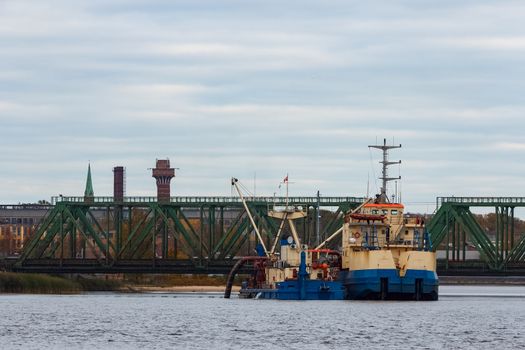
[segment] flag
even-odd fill
[[[283,183],[287,183],[288,181],[288,175],[284,178]]]

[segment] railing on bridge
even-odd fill
[[[444,203],[465,205],[476,206],[488,206],[509,205],[516,204],[514,205],[525,206],[525,197],[453,197],[436,197],[436,206],[437,208],[441,207]]]
[[[239,197],[221,196],[178,196],[176,197],[171,197],[169,203],[180,204],[243,204]],[[316,204],[318,199],[315,197],[302,196],[298,197],[278,197],[258,196],[256,197],[244,197],[247,201],[256,203],[273,204],[282,204],[289,203],[294,205],[305,204]],[[71,203],[115,203],[114,197],[106,196],[90,197],[88,202],[83,196],[54,196],[52,199],[52,205],[60,202]],[[319,203],[323,206],[332,204],[336,206],[342,203],[362,203],[367,199],[363,197],[319,197]],[[134,196],[132,197],[124,197],[123,201],[118,203],[157,203],[157,197],[145,196]]]
[[[3,204],[5,205],[0,205],[0,210],[11,210],[9,211],[16,210],[47,210],[52,209],[53,205],[49,204]]]

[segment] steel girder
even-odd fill
[[[448,199],[438,199],[440,206],[427,226],[435,251],[441,243],[445,243],[446,257],[446,265],[448,269],[448,261],[465,260],[467,241],[475,247],[488,268],[494,271],[504,271],[512,264],[525,265],[525,235],[515,245],[514,218],[514,207],[519,206],[525,206],[525,202],[518,202],[513,198],[499,198],[493,203],[496,214],[496,227],[494,239],[490,238],[486,231],[482,228],[470,210],[470,206],[490,206],[490,201],[486,198],[456,198],[452,197]]]
[[[221,200],[204,199],[199,203],[192,203],[124,202],[101,201],[96,199],[88,202],[75,201],[71,202],[59,201],[50,211],[32,236],[26,243],[21,255],[15,266],[19,271],[44,269],[70,272],[86,263],[91,270],[112,271],[127,269],[130,263],[139,270],[150,269],[158,265],[159,271],[179,262],[185,266],[190,266],[192,271],[203,268],[215,271],[219,266],[242,255],[252,255],[254,242],[253,228],[244,209],[240,203],[225,203]],[[268,203],[260,201],[249,201],[248,206],[263,237],[269,245],[274,239],[279,226],[277,220],[267,215]],[[322,229],[329,235],[335,226],[342,225],[342,215],[347,208],[355,207],[361,203],[355,199],[342,203],[338,201],[328,200],[320,204],[332,207],[336,205],[338,210]],[[297,224],[300,235],[304,241],[311,235],[300,231],[313,230],[309,227],[312,220]],[[199,218],[188,216],[189,211],[200,213]],[[312,204],[289,203],[309,208]]]

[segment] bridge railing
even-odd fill
[[[47,210],[52,209],[52,205],[50,204],[2,204],[4,205],[0,205],[0,210]]]
[[[170,198],[170,203],[185,204],[241,204],[240,197],[220,196],[178,196]],[[296,197],[274,197],[258,196],[256,197],[246,197],[246,201],[267,204],[283,204],[287,203],[298,204],[317,204],[317,197],[308,197],[304,196]],[[53,205],[60,202],[73,203],[82,203],[87,202],[96,204],[109,203],[115,202],[114,197],[110,196],[102,196],[86,198],[81,196],[56,196],[51,198]],[[364,202],[367,198],[357,197],[320,197],[320,204],[324,206],[329,205],[337,205],[341,203],[355,203],[359,204]],[[145,196],[137,197],[124,197],[122,203],[152,203],[157,202],[157,197]]]
[[[436,197],[436,205],[438,209],[442,204],[447,203],[467,205],[474,206],[487,206],[510,205],[514,204],[521,205],[525,205],[525,197]]]

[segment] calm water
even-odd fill
[[[481,287],[441,286],[441,300],[434,302],[372,302],[362,301],[294,302],[259,300],[222,299],[219,294],[96,294],[65,296],[31,295],[0,295],[0,349],[7,349],[191,349],[349,349],[405,349],[409,348],[448,349],[512,349],[525,348],[525,287]]]

